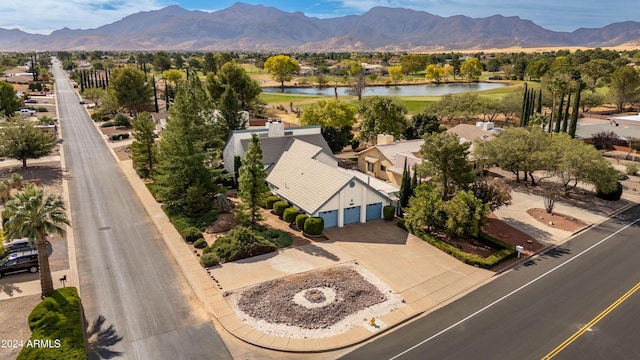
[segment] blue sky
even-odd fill
[[[617,0],[613,1],[591,0],[414,0],[268,0],[260,1],[244,0],[245,3],[272,6],[285,11],[300,11],[309,16],[324,18],[363,13],[375,6],[402,7],[425,11],[440,16],[464,15],[476,18],[500,14],[506,16],[518,16],[524,19],[528,19],[545,28],[558,31],[572,31],[581,27],[601,27],[611,23],[632,20],[640,21],[640,7],[637,0]],[[0,0],[0,27],[7,29],[17,28],[27,32],[47,34],[54,30],[66,27],[77,29],[95,28],[118,20],[133,13],[158,9],[173,4],[192,10],[214,11],[227,8],[237,1],[231,0],[28,0]]]

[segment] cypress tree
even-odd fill
[[[418,177],[415,165],[413,168],[413,176],[411,182],[411,196],[413,196],[415,195],[415,191],[418,185]]]
[[[79,77],[79,81],[81,90],[80,91],[81,93],[84,92],[85,84],[84,85],[84,80],[83,71],[82,71],[78,73]]]
[[[540,89],[538,93],[537,109],[536,110],[537,113],[542,113],[542,89]]]
[[[580,98],[582,88],[582,84],[583,83],[579,82],[577,88],[577,93],[574,102],[571,117],[571,121],[569,127],[568,134],[573,138],[575,138],[576,129],[577,127]]]
[[[407,160],[405,157],[404,167],[399,194],[399,204],[401,209],[405,209],[408,205],[409,199],[411,195],[411,181],[407,167]]]
[[[159,111],[158,100],[157,95],[157,91],[156,86],[155,77],[152,77],[153,90],[154,94],[154,98],[155,112],[158,113]]]
[[[563,114],[564,97],[564,93],[560,93],[560,101],[557,114],[557,119],[556,119],[554,132],[559,133],[561,128],[561,123]]]
[[[572,94],[571,90],[568,95],[567,101],[565,109],[565,112],[563,117],[562,130],[563,133],[567,133],[567,131],[569,120],[569,110],[571,102],[571,92]]]
[[[524,91],[522,105],[521,117],[520,122],[520,126],[522,127],[526,126],[526,125],[527,103],[529,98],[528,95],[528,86],[526,82],[524,85]]]

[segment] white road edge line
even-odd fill
[[[498,299],[464,318],[444,329],[417,344],[396,355],[388,360],[394,360],[412,351],[437,337],[454,328],[492,307],[525,288],[536,282],[569,263],[621,232],[638,222],[640,218],[637,219],[589,247],[563,263],[558,265],[525,284]]]

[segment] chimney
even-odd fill
[[[267,123],[266,122],[266,126],[268,130],[268,137],[282,137],[285,135],[284,128],[284,123],[279,119],[275,121],[269,119]]]
[[[377,145],[383,145],[392,144],[394,143],[394,139],[393,135],[385,134],[378,134],[377,137]]]

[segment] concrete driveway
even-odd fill
[[[354,224],[339,228],[326,229],[325,234],[329,240],[281,250],[277,252],[221,265],[208,269],[210,275],[220,286],[222,291],[231,291],[289,275],[333,266],[347,262],[357,262],[403,297],[405,305],[386,314],[380,314],[379,321],[382,327],[357,327],[338,335],[330,334],[326,337],[295,339],[267,334],[243,322],[221,295],[208,298],[223,327],[239,339],[267,349],[296,352],[319,352],[340,349],[362,342],[374,336],[386,327],[397,325],[420,314],[432,311],[457,298],[493,278],[493,272],[464,264],[396,226],[395,222],[379,220],[363,224]]]

